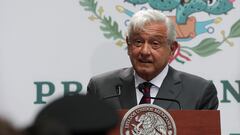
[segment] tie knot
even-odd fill
[[[149,82],[146,82],[142,83],[145,89],[146,88],[151,88],[151,87],[153,84]]]
[[[147,103],[151,103],[151,99],[149,98],[150,96],[150,89],[153,84],[149,82],[146,82],[142,83],[138,85],[138,89],[143,93],[143,96],[140,102],[140,104]]]
[[[139,83],[138,88],[143,94],[146,93],[150,92],[150,89],[153,84],[149,82],[145,82],[140,84]]]

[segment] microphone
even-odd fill
[[[138,85],[138,89],[143,93],[143,97],[152,99],[157,100],[169,101],[177,103],[177,104],[179,108],[179,110],[182,110],[182,107],[179,101],[175,99],[163,98],[156,97],[146,96],[143,91],[144,87],[144,86],[142,83]]]
[[[121,94],[121,90],[122,86],[120,85],[116,85],[115,88],[116,92],[117,93],[109,96],[107,96],[103,97],[102,100],[111,99],[109,98],[119,97]]]

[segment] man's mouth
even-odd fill
[[[152,63],[152,61],[150,60],[143,59],[139,59],[139,62],[144,63]]]

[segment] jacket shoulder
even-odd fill
[[[175,78],[178,78],[183,81],[190,82],[206,83],[212,82],[202,77],[189,73],[182,71],[177,70],[172,68],[173,69],[171,69]]]
[[[127,76],[131,74],[132,74],[133,70],[132,68],[122,68],[120,69],[114,70],[99,74],[92,77],[91,80],[99,81],[101,80],[106,80],[104,81],[109,80],[110,80],[121,77]]]

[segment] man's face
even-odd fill
[[[174,45],[171,47],[167,39],[167,28],[165,24],[164,23],[154,22],[156,23],[151,23],[144,26],[144,31],[136,31],[127,37],[128,49],[128,54],[129,56],[134,69],[139,76],[148,81],[149,81],[158,75],[164,68],[168,63],[169,59],[174,53],[178,45],[176,42],[172,43]]]

